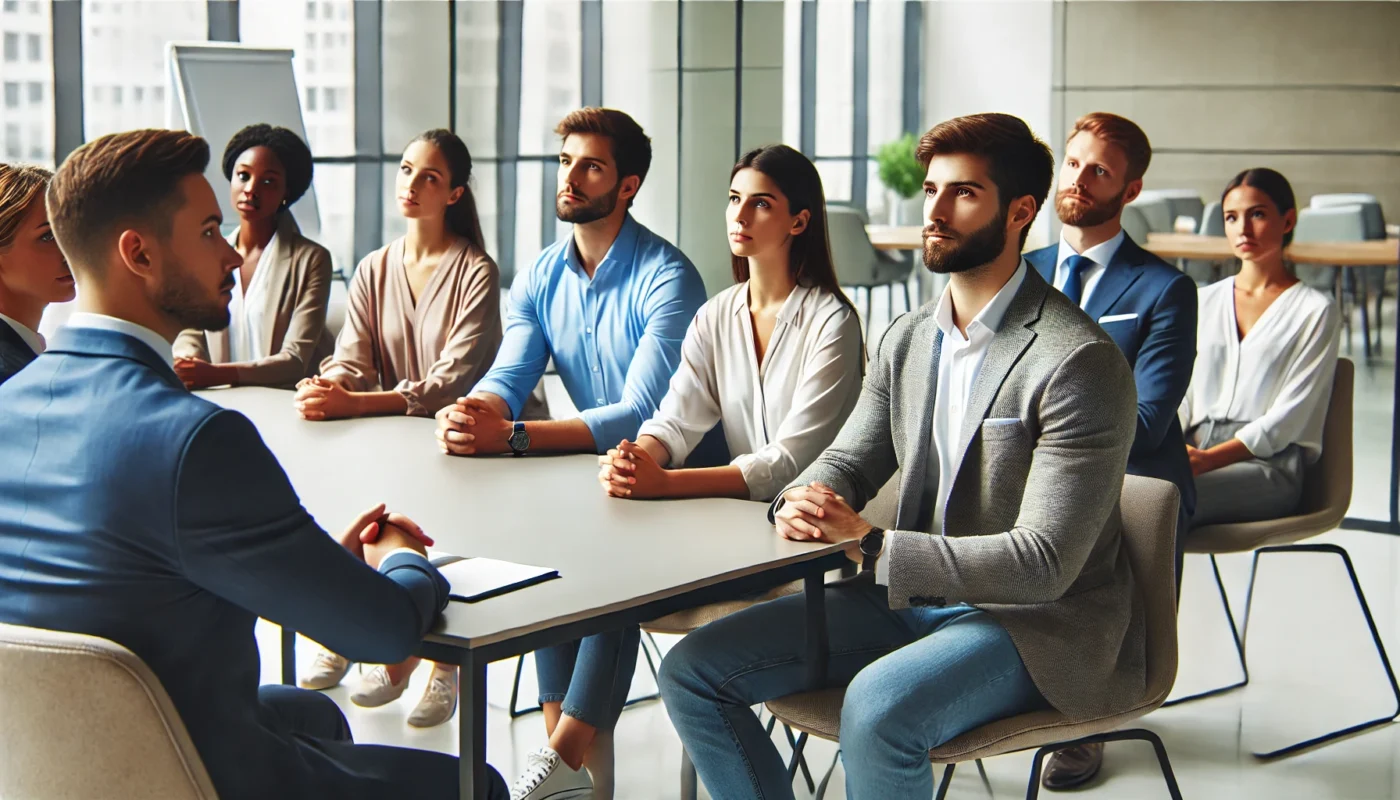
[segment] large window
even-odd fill
[[[0,41],[3,82],[3,105],[0,110],[4,125],[0,127],[0,154],[6,161],[35,163],[52,167],[54,158],[54,110],[51,97],[53,85],[51,11],[48,3],[5,3],[0,9]]]
[[[146,127],[163,127],[167,124],[166,95],[166,45],[173,41],[204,41],[207,35],[207,4],[202,0],[124,0],[120,2],[83,0],[82,17],[84,102],[83,106],[84,134],[89,140],[108,133]]]

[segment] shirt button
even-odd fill
[[[596,401],[599,407],[606,405],[605,404],[605,400],[602,398],[597,398]]]
[[[598,373],[600,371],[598,366],[594,366],[593,368],[592,366],[592,370],[594,373]]]
[[[586,334],[592,334],[593,330],[591,327],[587,327],[586,330]]]

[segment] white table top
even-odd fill
[[[607,498],[596,479],[595,455],[462,458],[443,455],[436,446],[433,420],[398,416],[311,423],[298,418],[288,391],[251,387],[200,392],[204,398],[249,416],[283,466],[306,508],[324,528],[337,536],[356,514],[381,501],[418,522],[436,541],[435,549],[465,556],[477,555],[555,568],[562,577],[474,604],[452,601],[429,641],[476,647],[656,601],[719,582],[830,554],[843,546],[794,543],[780,538],[767,520],[765,504],[729,499],[638,501]]]

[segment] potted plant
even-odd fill
[[[891,195],[889,201],[891,225],[906,225],[917,224],[922,205],[909,202],[920,194],[925,175],[915,156],[917,140],[913,134],[906,133],[901,138],[881,146],[876,155],[879,178]]]

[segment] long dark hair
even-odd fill
[[[829,242],[825,198],[820,175],[815,166],[805,155],[786,145],[779,144],[758,148],[745,153],[735,165],[731,173],[731,180],[742,169],[754,169],[771,179],[786,198],[790,214],[795,215],[805,210],[810,212],[810,218],[804,230],[793,238],[789,254],[789,273],[799,286],[820,288],[833,294],[856,315],[855,306],[842,290],[836,276]],[[750,275],[748,257],[732,255],[732,271],[736,284],[748,280]]]
[[[447,207],[446,214],[447,227],[455,234],[467,239],[477,249],[485,251],[485,244],[476,203],[470,183],[473,162],[468,148],[458,136],[446,129],[432,129],[421,134],[408,144],[421,141],[432,144],[440,151],[447,162],[450,173],[450,184],[452,188],[462,187],[465,191],[457,202]]]
[[[1294,192],[1288,180],[1280,173],[1271,168],[1249,168],[1237,174],[1227,185],[1221,195],[1221,205],[1231,191],[1241,186],[1248,186],[1260,190],[1270,198],[1282,216],[1297,208]],[[1283,247],[1287,248],[1292,243],[1294,231],[1290,230],[1283,236]]]

